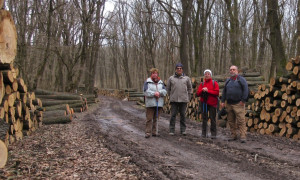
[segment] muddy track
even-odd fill
[[[243,144],[238,141],[228,142],[227,139],[229,133],[227,129],[218,128],[218,135],[216,140],[212,140],[208,138],[201,138],[201,124],[193,121],[187,120],[187,136],[181,136],[179,133],[179,125],[177,116],[175,137],[168,135],[169,115],[163,114],[159,120],[159,137],[144,138],[145,120],[145,109],[139,106],[134,102],[122,101],[109,97],[100,97],[100,103],[98,108],[93,113],[93,117],[99,124],[99,131],[105,138],[105,145],[110,149],[124,156],[130,157],[132,162],[151,175],[151,179],[256,179],[300,179],[300,143],[288,139],[271,136],[264,136],[251,133],[248,136],[247,143]]]

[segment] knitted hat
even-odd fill
[[[183,67],[183,65],[181,63],[177,63],[175,68],[180,67],[184,68]]]
[[[212,77],[212,73],[210,69],[206,69],[204,72],[204,76],[206,72],[209,72]]]

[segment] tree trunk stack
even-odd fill
[[[18,69],[13,67],[13,62],[16,55],[17,43],[17,35],[15,25],[10,13],[6,10],[2,9],[4,1],[0,1],[0,147],[0,168],[4,166],[7,158],[7,149],[4,149],[10,144],[17,140],[21,140],[23,138],[23,134],[27,135],[38,128],[42,121],[42,107],[41,103],[37,104],[32,103],[39,100],[35,98],[34,93],[27,92],[27,87],[22,78],[18,77]]]
[[[247,110],[246,117],[249,132],[257,132],[261,134],[271,134],[284,137],[291,138],[295,140],[300,140],[300,108],[299,110],[300,102],[300,75],[299,71],[300,63],[300,56],[291,59],[286,65],[287,75],[281,77],[271,78],[269,83],[265,89],[262,85],[258,86],[258,91],[254,94],[255,101],[246,107]]]
[[[122,90],[114,89],[99,89],[98,92],[99,95],[106,96],[116,97],[116,98],[124,100],[124,99],[128,100],[128,93],[133,91],[135,90],[129,89],[120,89]]]
[[[87,95],[79,94],[75,94],[63,92],[56,92],[38,89],[35,92],[36,96],[43,101],[43,106],[45,110],[44,115],[43,124],[48,124],[67,123],[71,122],[73,117],[75,114],[75,112],[83,112],[87,110],[88,110],[88,106],[97,102],[97,99],[95,98],[95,94]]]

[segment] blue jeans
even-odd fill
[[[176,116],[179,111],[180,114],[180,133],[185,132],[186,128],[185,119],[185,113],[187,105],[187,103],[180,102],[171,102],[171,118],[170,120],[169,131],[173,133],[175,132],[175,130]]]

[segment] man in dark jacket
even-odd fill
[[[231,136],[229,140],[237,140],[237,129],[239,130],[241,143],[245,143],[246,141],[246,131],[247,131],[245,119],[245,103],[247,99],[248,95],[248,85],[246,80],[242,76],[238,75],[238,67],[234,65],[230,67],[230,78],[226,80],[224,89],[223,89],[222,93],[221,106],[224,107],[225,105],[225,101],[227,101],[226,106],[227,114],[227,118],[229,123],[231,134]]]

